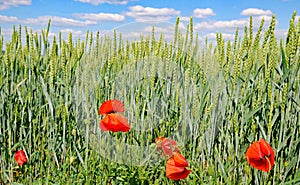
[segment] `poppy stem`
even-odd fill
[[[268,157],[266,155],[265,158],[267,161],[269,166],[269,170],[267,171],[271,170],[272,166],[270,161]]]
[[[192,171],[191,172],[198,178],[196,179],[201,179],[199,175],[193,170],[191,169]]]

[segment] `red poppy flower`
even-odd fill
[[[117,132],[119,131],[126,132],[130,130],[130,127],[127,120],[122,114],[116,113],[112,113],[107,115],[100,121],[100,129],[103,131],[110,131]]]
[[[124,107],[123,103],[119,100],[108,100],[104,102],[100,107],[98,111],[99,114],[102,115],[106,115],[111,113],[124,112]]]
[[[164,157],[169,157],[173,155],[173,152],[179,152],[179,147],[178,149],[177,144],[174,140],[162,137],[159,137],[155,139],[156,145],[157,143],[157,148],[160,154],[166,156]]]
[[[270,145],[263,139],[259,139],[261,140],[257,141],[250,145],[250,146],[247,150],[245,155],[249,164],[253,167],[259,170],[266,172],[270,171],[274,165],[274,160],[275,156],[274,155],[274,151]]]
[[[22,150],[20,150],[16,152],[14,156],[15,159],[19,166],[20,166],[26,163],[27,161],[27,159],[24,151]]]
[[[166,166],[166,175],[169,179],[176,180],[187,178],[187,177],[191,171],[187,169],[188,165],[188,161],[184,158],[185,157],[177,152],[175,152],[173,156],[167,161]]]

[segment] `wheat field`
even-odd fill
[[[67,40],[62,39],[61,33],[49,39],[50,20],[47,28],[40,34],[34,33],[25,26],[13,27],[11,41],[5,41],[0,31],[0,46],[2,50],[0,57],[0,184],[281,184],[300,184],[300,20],[296,20],[296,11],[291,15],[290,24],[286,38],[280,39],[275,36],[276,19],[274,15],[269,26],[262,20],[259,28],[254,34],[251,16],[248,26],[243,29],[237,29],[233,41],[225,40],[221,33],[216,33],[216,44],[209,42],[199,43],[198,34],[194,33],[192,17],[184,33],[178,28],[180,17],[175,23],[173,40],[167,42],[164,35],[155,36],[155,26],[151,35],[142,35],[136,40],[126,40],[116,30],[113,36],[100,36],[99,32],[94,33],[87,31],[85,40],[73,39],[71,32]],[[155,138],[161,136],[170,137],[177,141],[182,153],[189,162],[192,171],[186,180],[176,181],[169,180],[165,175],[165,160],[156,155]],[[109,99],[119,99],[126,105],[124,114],[128,119],[132,129],[126,133],[101,132],[98,124],[101,118],[98,114],[98,109],[102,102]],[[275,150],[275,166],[270,172],[264,173],[252,168],[246,161],[245,152],[249,145],[260,138],[265,138]],[[29,161],[24,166],[18,166],[13,157],[15,152],[23,148]]]

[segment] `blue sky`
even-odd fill
[[[243,33],[243,27],[249,24],[249,16],[253,15],[254,27],[256,30],[262,18],[265,18],[265,27],[267,27],[272,15],[276,15],[277,20],[276,33],[278,37],[284,37],[287,31],[289,24],[289,20],[294,10],[297,11],[297,15],[300,15],[300,0],[216,0],[172,0],[174,1],[166,0],[0,0],[0,20],[1,32],[5,39],[9,39],[13,25],[25,25],[33,30],[33,32],[37,32],[46,27],[48,20],[51,19],[51,36],[56,35],[60,30],[65,38],[70,31],[76,37],[84,38],[87,30],[94,32],[98,31],[102,34],[110,34],[114,28],[118,31],[123,32],[125,36],[132,37],[139,37],[140,33],[147,34],[151,32],[151,25],[155,24],[157,32],[161,32],[165,33],[167,37],[172,35],[175,21],[177,16],[181,17],[180,28],[184,30],[188,21],[190,16],[193,16],[194,24],[194,31],[199,33],[200,39],[209,38],[213,39],[216,32],[222,32],[225,39],[233,39],[236,27],[239,27],[240,33]]]

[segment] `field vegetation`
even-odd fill
[[[152,35],[142,35],[137,40],[126,40],[116,30],[113,36],[100,36],[99,32],[94,33],[87,31],[85,40],[73,39],[71,32],[65,41],[60,33],[50,41],[48,37],[50,25],[39,34],[33,32],[25,26],[13,27],[11,41],[5,41],[0,32],[0,47],[4,52],[0,53],[0,184],[171,184],[296,184],[300,182],[300,20],[296,20],[296,11],[290,19],[290,24],[286,38],[280,39],[275,37],[275,15],[267,26],[263,20],[254,34],[251,16],[248,27],[237,29],[233,41],[225,40],[221,33],[216,33],[216,45],[207,41],[200,44],[197,33],[194,33],[192,17],[184,33],[178,28],[179,17],[174,28],[174,40],[166,41],[163,34],[156,38],[154,26]],[[192,171],[186,179],[178,181],[169,180],[165,174],[165,160],[156,154],[155,139],[161,136],[171,138],[177,141],[181,152],[188,161]],[[102,102],[111,99],[119,99],[125,104],[125,115],[132,129],[125,133],[102,132],[99,128],[100,115],[98,109]],[[269,173],[256,170],[247,163],[245,153],[250,144],[263,137],[273,147],[275,154],[275,165]],[[26,164],[18,166],[14,159],[14,152],[23,148],[28,159]]]

